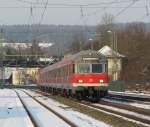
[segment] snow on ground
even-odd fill
[[[34,96],[38,96],[36,98],[40,101],[48,106],[60,114],[64,116],[69,119],[78,126],[81,127],[110,127],[110,125],[104,123],[88,116],[84,114],[74,110],[71,108],[65,105],[55,101],[55,100],[49,98],[42,96],[44,97],[39,96],[39,94],[31,91],[26,91],[29,93]]]
[[[71,126],[66,123],[61,119],[51,112],[42,106],[26,94],[23,92],[19,90],[16,90],[20,93],[19,94],[28,108],[31,113],[39,126],[40,127],[69,127]]]
[[[83,105],[89,108],[102,112],[107,114],[110,115],[123,119],[134,123],[142,125],[146,127],[150,127],[150,125],[148,124],[143,123],[139,121],[134,120],[120,115],[117,115],[117,114],[106,111],[104,111],[104,110],[93,107],[82,104],[80,105]]]
[[[4,89],[0,89],[0,127],[33,127],[32,123],[29,118],[19,99],[16,94],[13,90]]]
[[[123,95],[135,97],[148,98],[150,99],[150,94],[140,93],[136,93],[128,91],[124,92],[119,92],[113,91],[109,91],[110,94],[121,95]]]
[[[116,100],[109,99],[103,98],[102,100],[109,102],[122,104],[129,105],[139,108],[147,109],[150,110],[150,104],[145,104],[134,102],[127,102]]]
[[[150,116],[145,115],[134,112],[127,110],[114,107],[100,104],[93,104],[95,105],[99,107],[100,107],[111,110],[117,112],[130,115],[135,116],[135,117],[145,119],[150,121]]]
[[[150,91],[132,91],[126,90],[125,93],[127,93],[131,94],[129,93],[134,94],[143,95],[150,96]]]
[[[134,106],[140,108],[146,109],[150,110],[150,105],[146,104],[148,105],[136,103],[129,103],[129,105]]]

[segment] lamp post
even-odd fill
[[[108,30],[107,32],[111,34],[111,43],[110,41],[111,45],[111,48],[117,52],[118,48],[117,43],[117,35],[115,31]]]
[[[92,51],[94,49],[93,44],[93,39],[91,38],[87,40],[91,41],[90,42],[90,47]]]
[[[1,29],[0,34],[0,46],[1,50],[0,48],[1,52],[1,80],[3,86],[4,84],[4,69],[3,64],[4,56],[3,43],[5,39],[4,40],[4,36],[3,29]]]

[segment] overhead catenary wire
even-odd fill
[[[90,9],[95,8],[113,8],[111,9],[115,8],[119,8],[122,9],[123,7],[123,9],[127,7],[125,6],[108,6],[110,7],[104,6],[92,6],[86,7],[82,6],[82,8],[92,8]],[[13,9],[29,9],[32,7],[30,6],[0,6],[1,9],[5,8],[4,9],[10,8]],[[60,6],[47,6],[47,10],[49,8],[53,9],[51,8],[70,8],[68,9],[75,8],[81,8],[81,6],[72,7],[70,6],[66,7]],[[134,7],[130,7],[128,8],[137,9],[142,9],[146,7],[144,6],[132,6]],[[43,8],[43,6],[41,5],[37,6],[35,7],[37,8]]]
[[[86,14],[85,16],[87,21],[88,19],[88,17],[92,16],[98,13],[99,11],[99,9],[103,9],[101,12],[106,10],[108,8],[112,8],[110,6],[111,4],[116,2],[116,0],[113,1],[106,5],[97,9],[97,10],[92,13]],[[121,1],[124,2],[128,2],[126,1]],[[118,1],[117,0],[117,2],[118,2]]]
[[[132,6],[137,2],[140,0],[133,0],[132,3],[131,3],[120,11],[114,16],[117,17],[123,13],[128,9],[132,7],[130,6]]]
[[[46,0],[46,2],[44,6],[43,11],[41,15],[41,18],[39,22],[39,26],[41,24],[44,18],[45,13],[47,8],[48,2],[48,0]]]
[[[46,2],[44,2],[44,0],[42,0],[43,2],[44,3],[45,3],[44,8],[43,6],[43,10],[41,14],[40,20],[39,20],[37,32],[39,33],[39,30],[45,15],[47,9],[48,1],[49,0],[46,0]],[[34,37],[36,40],[37,36],[37,35],[35,35]]]
[[[119,1],[104,2],[96,3],[82,4],[75,4],[61,3],[57,4],[59,3],[51,3],[47,5],[53,6],[57,6],[72,7],[79,7],[79,9],[82,5],[82,7],[91,6],[108,5],[106,4],[114,4],[127,3],[133,1],[131,0],[121,0]],[[18,1],[29,4],[40,5],[46,4],[43,2],[35,2],[24,0],[16,0]]]
[[[150,21],[150,16],[149,7],[148,0],[146,0],[145,10],[146,12],[146,18],[147,16],[149,23]]]
[[[98,10],[97,10],[92,13],[86,15],[86,17],[89,16],[94,15],[98,12],[100,11]],[[112,4],[111,3],[109,4],[108,5],[103,7],[103,12],[106,8],[110,7],[108,6]],[[113,1],[115,2],[117,0]],[[100,9],[102,9],[101,7]]]

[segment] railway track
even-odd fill
[[[149,127],[150,125],[150,121],[149,117],[150,115],[150,111],[138,108],[134,108],[136,107],[120,104],[111,103],[107,102],[101,101],[98,103],[93,103],[85,101],[80,101],[74,100],[81,105],[83,105],[98,111],[100,112],[104,112],[104,113],[113,115],[113,116],[117,117],[130,121],[134,122],[138,124],[145,125],[143,126],[147,126]],[[44,92],[39,91],[35,91],[45,96],[48,96],[48,94]],[[129,113],[127,113],[117,111],[117,109],[119,110],[123,110],[127,112]],[[145,119],[143,116],[147,117],[149,119]],[[112,109],[115,108],[115,110]],[[141,119],[140,117],[141,114]]]
[[[128,113],[126,109],[116,108],[113,107],[113,108],[109,105],[102,105],[98,103],[99,104],[92,104],[88,102],[80,102],[81,105],[84,105],[90,108],[92,108],[98,111],[100,111],[104,112],[108,114],[110,114],[117,117],[122,118],[127,120],[132,121],[139,124],[146,126],[150,126],[150,120],[143,118],[142,116],[146,116],[147,115],[136,113],[136,112],[128,111]],[[126,113],[124,112],[119,112],[119,110],[123,110],[127,112]],[[141,118],[139,116],[137,115],[141,115]],[[130,113],[132,112],[132,114]],[[114,109],[116,110],[113,110]]]
[[[107,105],[104,106],[98,103],[99,104],[93,104],[89,102],[83,101],[78,103],[81,103],[79,104],[86,106],[90,108],[98,111],[101,112],[112,115],[113,116],[124,119],[128,121],[131,121],[138,124],[148,127],[150,127],[150,120],[148,120],[144,118],[140,117],[142,118],[136,116],[137,115],[133,115],[129,113],[118,112],[119,109],[120,111],[119,107],[118,110],[116,107],[116,110],[112,110],[110,105],[108,106],[109,105],[105,106]],[[142,115],[144,114],[138,114],[137,112],[138,115]],[[134,113],[133,111],[132,113]]]
[[[110,99],[119,100],[120,100],[128,102],[138,102],[136,101],[140,102],[144,103],[142,102],[146,103],[144,102],[149,103],[150,103],[150,96],[138,95],[131,94],[121,93],[109,92],[109,94],[106,98]]]
[[[116,102],[114,102],[110,100],[111,101],[104,99],[102,99],[99,103],[102,105],[107,105],[117,108],[125,109],[126,110],[135,112],[141,114],[150,116],[150,110],[149,110],[146,108],[140,108],[143,106],[137,107],[133,106],[126,103]]]
[[[30,119],[34,127],[39,127],[39,125],[38,125],[36,120],[35,120],[33,116],[28,109],[28,108],[25,104],[23,100],[21,98],[18,92],[15,90],[16,94],[18,97],[24,108]]]
[[[57,112],[55,111],[51,108],[41,102],[33,96],[26,92],[27,91],[20,90],[23,92],[35,101],[45,108],[49,111],[51,112],[64,121],[66,122],[64,123],[68,123],[67,124],[71,126],[69,127],[79,127],[76,125],[68,119],[61,115]],[[35,127],[37,127],[36,125]]]

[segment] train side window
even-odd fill
[[[63,75],[66,76],[67,72],[66,67],[65,65],[63,68]]]
[[[47,81],[49,78],[49,73],[47,71]]]
[[[62,75],[62,68],[60,68],[60,78]]]
[[[49,77],[51,77],[51,71],[49,71]]]
[[[66,76],[70,75],[69,74],[69,67],[70,66],[66,65],[66,73],[67,71]]]
[[[63,66],[62,69],[62,77],[65,75],[65,71]]]
[[[72,72],[75,73],[75,64],[72,64]]]
[[[58,73],[58,77],[60,77],[60,69],[59,67],[57,71]]]

